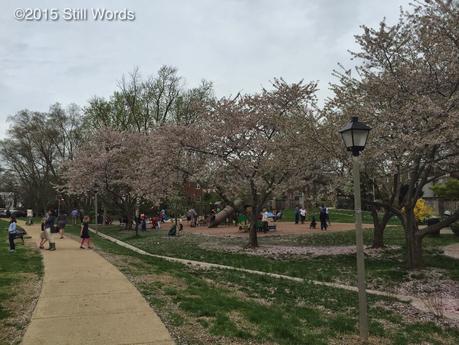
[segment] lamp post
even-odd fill
[[[368,337],[368,317],[364,259],[362,222],[361,203],[360,178],[360,163],[359,156],[360,152],[364,150],[369,132],[372,129],[365,124],[358,121],[358,117],[352,117],[351,121],[339,131],[347,150],[352,152],[353,167],[354,200],[355,216],[356,238],[357,260],[357,279],[359,303],[359,328],[361,340],[367,343]]]
[[[60,214],[60,207],[61,201],[65,201],[64,200],[61,196],[58,196],[58,210],[57,214],[58,213],[57,215],[59,218]]]
[[[96,235],[98,232],[98,202],[97,198],[98,192],[96,188],[95,193],[95,202],[94,200],[95,208],[95,221]]]

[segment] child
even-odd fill
[[[44,249],[44,245],[47,241],[46,235],[45,233],[45,229],[46,217],[44,217],[42,218],[41,227],[40,242],[39,247],[40,249]]]
[[[89,224],[90,219],[88,215],[84,216],[82,226],[81,224],[80,236],[82,240],[81,241],[80,245],[80,249],[85,249],[84,245],[83,247],[85,240],[87,243],[88,249],[92,249],[92,247],[90,245]]]
[[[311,221],[309,229],[311,230],[312,229],[316,229],[316,220],[314,215],[312,215],[312,221]]]
[[[10,253],[14,253],[15,251],[15,244],[14,240],[16,236],[16,220],[15,216],[11,216],[11,218],[10,223],[8,228],[9,240],[9,251]]]

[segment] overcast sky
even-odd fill
[[[162,64],[172,65],[178,68],[188,87],[195,86],[203,78],[214,82],[217,96],[256,91],[269,84],[273,77],[282,77],[291,82],[302,79],[319,81],[319,100],[329,96],[328,83],[332,81],[331,72],[340,61],[347,66],[351,64],[347,50],[355,48],[353,35],[359,33],[361,24],[376,26],[384,16],[389,24],[395,23],[398,18],[400,5],[407,9],[409,0],[195,0],[64,1],[1,0],[0,7],[0,137],[4,137],[8,129],[7,117],[22,109],[47,111],[51,103],[59,102],[65,105],[73,102],[83,106],[93,95],[108,97],[116,88],[116,83],[124,73],[128,73],[138,66],[143,77],[155,73]],[[135,21],[94,21],[92,15],[92,8],[112,10],[128,9],[135,12]],[[59,20],[46,22],[44,12],[40,21],[31,22],[15,20],[15,10],[19,9],[41,9],[51,17],[51,9],[57,9]],[[64,8],[77,8],[88,9],[88,19],[81,21],[64,21]]]

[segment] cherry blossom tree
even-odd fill
[[[116,130],[111,128],[102,128],[92,135],[85,144],[81,146],[73,160],[65,163],[63,171],[63,178],[65,182],[61,187],[63,191],[71,195],[87,195],[97,191],[113,204],[119,212],[128,217],[127,228],[131,228],[133,215],[138,201],[143,199],[155,202],[167,196],[173,186],[174,181],[169,173],[164,169],[168,162],[159,160],[156,150],[160,147],[155,140],[156,136],[143,133],[136,133]]]
[[[361,49],[352,55],[358,61],[356,77],[351,71],[335,72],[340,82],[332,86],[335,96],[327,107],[335,110],[328,115],[341,120],[341,125],[352,116],[358,116],[373,128],[368,146],[364,154],[366,169],[375,185],[378,201],[369,201],[375,206],[385,210],[383,217],[379,222],[375,234],[381,236],[378,240],[382,241],[382,233],[392,213],[399,217],[404,227],[407,246],[407,260],[410,268],[422,266],[422,238],[459,219],[459,211],[437,224],[420,230],[415,218],[414,209],[417,201],[422,195],[424,185],[458,171],[459,143],[459,58],[459,6],[457,2],[436,0],[415,4],[411,12],[402,12],[399,23],[391,27],[382,22],[378,30],[363,26],[363,33],[355,38]]]
[[[260,93],[252,95],[238,95],[233,98],[225,98],[211,102],[204,108],[206,112],[200,115],[198,120],[187,126],[176,125],[171,129],[177,134],[173,136],[184,150],[187,157],[186,161],[199,161],[190,176],[210,188],[214,188],[228,204],[241,197],[252,205],[249,246],[254,247],[258,245],[255,224],[257,218],[266,202],[274,196],[283,194],[288,188],[306,183],[308,175],[314,168],[314,145],[310,142],[312,127],[317,124],[314,118],[316,84],[303,82],[288,84],[281,79],[275,79],[272,90],[263,89]]]

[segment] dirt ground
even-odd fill
[[[299,235],[307,233],[316,233],[325,232],[320,230],[320,224],[314,229],[309,229],[309,224],[295,224],[292,222],[275,222],[268,225],[276,225],[276,230],[271,230],[267,233],[259,232],[258,236],[264,237],[271,236],[294,235]],[[233,226],[221,225],[217,228],[209,228],[206,226],[190,227],[189,222],[184,221],[183,224],[185,232],[189,233],[225,237],[247,237],[247,232],[243,232],[239,230],[239,227]],[[334,223],[325,231],[334,232],[345,231],[355,229],[355,225],[352,223]],[[363,228],[373,228],[373,224],[363,224]]]

